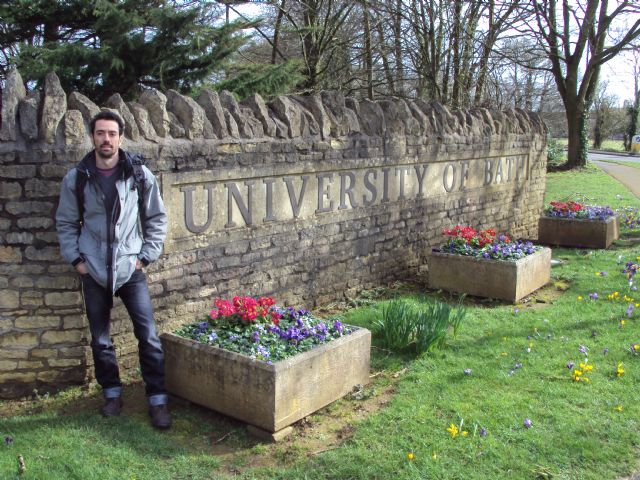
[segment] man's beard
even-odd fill
[[[117,153],[117,149],[112,145],[108,144],[103,144],[97,149],[96,150],[97,155],[101,158],[106,160],[112,158]],[[107,147],[109,148],[104,148]]]

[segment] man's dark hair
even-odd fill
[[[118,124],[119,128],[119,135],[122,136],[124,131],[124,122],[120,116],[115,113],[111,111],[105,110],[95,115],[90,122],[90,129],[92,136],[95,129],[95,125],[98,120],[110,120],[114,121]]]

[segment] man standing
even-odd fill
[[[167,229],[167,216],[156,179],[150,170],[143,166],[139,157],[120,149],[124,126],[122,119],[113,112],[103,111],[95,116],[90,123],[91,136],[95,149],[86,155],[78,165],[67,173],[62,182],[56,221],[62,256],[75,267],[81,278],[82,289],[91,335],[91,345],[95,366],[96,379],[103,389],[105,403],[100,412],[106,417],[119,415],[122,407],[122,386],[114,347],[110,335],[110,315],[114,295],[120,297],[132,319],[134,333],[138,341],[141,372],[145,382],[152,425],[157,428],[170,428],[171,419],[167,406],[168,397],[165,389],[164,358],[161,343],[158,337],[146,278],[143,268],[160,256]]]

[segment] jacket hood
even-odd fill
[[[125,179],[133,175],[133,169],[132,160],[142,161],[142,156],[138,154],[132,154],[121,149],[118,150],[119,154],[118,166],[119,166],[123,169]],[[98,173],[96,165],[95,150],[92,150],[80,161],[76,168],[81,173],[89,177],[93,175],[97,175]]]

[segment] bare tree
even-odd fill
[[[512,27],[517,18],[516,15],[523,12],[517,10],[521,0],[513,0],[502,2],[497,2],[494,0],[488,0],[487,11],[486,18],[488,22],[488,27],[483,39],[480,40],[482,52],[480,56],[477,77],[475,85],[475,91],[474,104],[480,104],[482,100],[485,86],[485,81],[490,64],[490,57],[497,42],[500,37],[507,29]]]
[[[617,101],[616,97],[607,93],[607,82],[601,82],[598,86],[595,96],[592,109],[593,120],[593,148],[598,149],[602,148],[603,141],[610,136],[613,131],[615,126],[613,122],[614,118],[614,111]]]
[[[625,138],[624,142],[625,150],[629,151],[631,148],[632,139],[638,130],[638,123],[640,120],[640,47],[636,47],[633,52],[634,61],[633,68],[634,94],[633,102],[630,102],[627,107],[628,123],[625,133]]]
[[[553,74],[557,88],[562,98],[566,112],[568,131],[568,160],[565,168],[572,168],[586,165],[588,144],[588,121],[589,111],[594,98],[602,64],[610,60],[640,36],[640,3],[633,0],[617,0],[610,5],[608,0],[533,0],[529,5],[535,18],[525,33],[535,38],[542,54],[550,61],[550,70]]]

